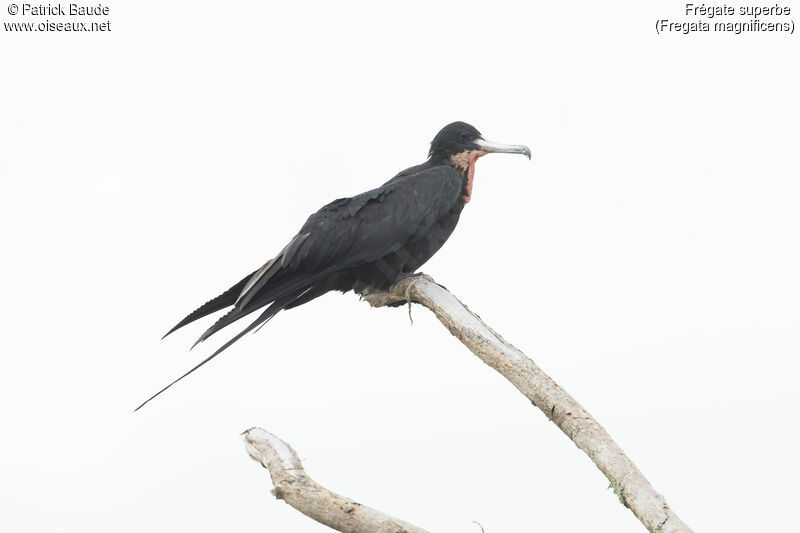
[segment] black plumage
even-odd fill
[[[202,334],[195,344],[203,341],[230,324],[264,307],[259,317],[198,365],[147,400],[140,407],[224,350],[246,333],[262,325],[282,310],[299,306],[332,290],[361,292],[368,288],[385,289],[402,276],[413,273],[437,252],[454,230],[465,205],[470,199],[476,159],[490,152],[522,153],[530,157],[530,152],[525,146],[496,144],[484,140],[475,128],[463,122],[455,122],[442,129],[432,141],[428,160],[424,163],[404,170],[380,187],[352,197],[337,199],[310,216],[295,237],[274,258],[220,295],[201,306],[178,323],[165,336],[194,321],[225,308],[232,308]]]

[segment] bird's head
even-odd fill
[[[521,154],[531,158],[531,153],[529,148],[523,145],[506,145],[485,140],[476,128],[464,122],[453,122],[440,130],[432,141],[429,156],[431,160],[451,165],[460,171],[465,180],[464,202],[470,202],[475,165],[477,159],[489,153],[506,153]]]
[[[485,140],[477,129],[469,124],[462,122],[454,122],[441,129],[433,139],[428,157],[445,160],[469,152],[480,152],[481,156],[490,153],[515,153],[524,155],[531,159],[531,153],[528,147],[521,145],[506,145]]]

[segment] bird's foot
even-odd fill
[[[423,279],[433,283],[447,290],[446,287],[435,281],[433,277],[421,272],[416,273],[406,273],[399,275],[395,283],[395,286],[402,281],[403,282],[408,283],[407,291],[418,281]]]
[[[412,307],[412,303],[410,293],[411,289],[413,285],[414,281],[411,281],[407,286],[405,292],[405,296],[408,307],[408,316],[411,324],[413,327]]]
[[[424,273],[421,272],[417,273],[404,273],[400,274],[394,284],[396,284],[402,281],[406,283],[406,287],[404,293],[406,302],[408,306],[408,314],[411,325],[413,325],[411,290],[416,281],[424,279],[435,283],[432,277]]]
[[[399,274],[395,282],[396,283],[409,278],[413,278],[426,279],[433,282],[434,281],[432,277],[424,273],[420,272],[415,272],[413,273],[403,273]]]
[[[431,277],[423,273],[403,273],[398,276],[393,285],[389,290],[385,290],[372,288],[367,288],[359,292],[361,299],[365,300],[373,307],[398,307],[407,303],[409,306],[413,301],[411,297],[411,290],[416,281],[424,279],[436,283]],[[403,296],[398,295],[401,289]]]

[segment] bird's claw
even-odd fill
[[[406,301],[408,306],[408,314],[411,325],[413,326],[412,307],[412,302],[410,292],[414,282],[414,280],[407,285],[405,292]]]
[[[425,279],[429,281],[434,281],[432,277],[424,273],[420,272],[413,273],[401,273],[397,278],[396,283],[402,280],[412,278]]]

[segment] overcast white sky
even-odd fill
[[[209,319],[160,342],[173,323],[277,253],[312,211],[335,198],[373,188],[408,166],[424,161],[432,135],[453,119],[471,122],[490,140],[531,145],[534,160],[494,154],[479,161],[472,201],[447,245],[424,267],[577,398],[603,424],[685,521],[698,531],[788,531],[795,526],[800,474],[797,457],[800,353],[800,195],[798,35],[656,35],[655,20],[681,17],[682,2],[488,2],[314,3],[115,1],[110,5],[110,33],[0,33],[0,145],[3,357],[0,361],[0,529],[10,532],[269,531],[315,532],[327,530],[269,495],[269,476],[247,457],[238,433],[259,425],[291,442],[320,484],[432,531],[477,532],[476,520],[490,533],[518,531],[644,531],[587,457],[509,384],[473,356],[422,308],[415,308],[413,327],[405,309],[373,310],[353,295],[332,294],[280,316],[136,414],[130,411],[145,398],[210,353],[219,341],[186,351]],[[25,20],[2,5],[0,23]]]

